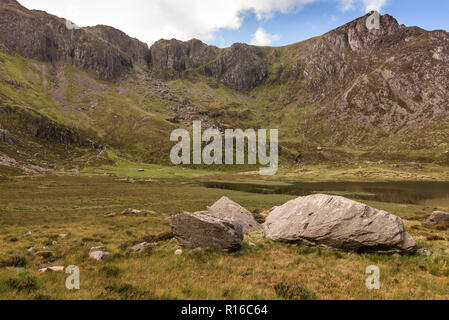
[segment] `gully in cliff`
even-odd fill
[[[268,165],[270,167],[260,168],[260,175],[273,175],[277,173],[278,167],[278,129],[270,129],[269,146],[270,155],[267,155],[267,130],[263,129],[256,130],[252,129],[248,129],[244,131],[240,129],[226,129],[224,135],[217,129],[208,129],[202,132],[202,126],[201,121],[193,121],[193,162],[191,152],[192,146],[190,133],[186,130],[182,129],[173,130],[169,141],[178,142],[172,149],[170,156],[172,163],[176,165],[200,164],[213,165],[211,164],[222,165],[224,160],[226,165],[234,165],[234,151],[235,153],[235,163],[238,165],[244,165],[246,157],[249,165],[255,165],[258,163],[263,166]],[[202,149],[203,142],[208,144]],[[247,140],[247,149],[245,146],[245,140]],[[247,156],[245,156],[245,149],[247,150]],[[223,149],[225,154],[223,160]],[[224,149],[223,146],[223,137],[224,139]],[[234,149],[234,140],[236,143]]]

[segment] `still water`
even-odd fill
[[[319,193],[342,196],[355,199],[406,204],[414,204],[437,205],[445,207],[449,207],[449,182],[375,182],[371,183],[357,182],[338,182],[294,183],[265,184],[234,182],[209,181],[202,184],[209,188],[216,188],[254,193],[267,194],[285,194],[302,196]]]

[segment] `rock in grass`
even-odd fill
[[[131,246],[131,251],[136,252],[142,252],[148,249],[152,246],[151,244],[147,242],[142,242],[144,243],[137,244],[132,247]]]
[[[63,272],[64,270],[64,266],[55,266],[53,267],[43,268],[38,271],[42,273],[51,272]]]
[[[358,202],[341,197],[317,194],[305,197],[300,197],[277,208],[269,215],[264,225],[265,234],[268,239],[278,241],[293,242],[309,246],[314,246],[331,249],[339,249],[347,251],[381,253],[392,254],[396,253],[405,254],[414,254],[417,249],[417,245],[413,238],[407,233],[403,222],[400,218],[383,211],[378,210]]]
[[[99,261],[104,259],[108,257],[111,254],[108,252],[106,252],[104,247],[98,246],[100,247],[94,247],[90,249],[89,253],[89,257],[94,260]]]
[[[428,224],[433,225],[437,225],[443,223],[449,222],[449,213],[440,211],[435,211],[429,218],[426,222]]]
[[[433,255],[432,251],[428,250],[430,249],[424,248],[420,248],[422,249],[417,250],[417,254],[422,255],[428,256],[429,257]]]
[[[407,163],[407,166],[417,169],[424,169],[424,166],[422,164],[415,162],[411,162]]]
[[[261,225],[256,221],[252,213],[247,210],[235,202],[226,197],[223,197],[210,207],[208,207],[208,214],[218,218],[227,220],[234,221],[242,225],[243,231],[244,232],[252,231],[257,229],[261,229]]]
[[[178,249],[173,253],[177,256],[179,256],[183,254],[183,250],[182,249]]]
[[[139,214],[142,212],[139,210],[129,208],[125,210],[121,213],[124,215],[133,214]]]
[[[117,213],[112,213],[104,215],[105,218],[109,218],[117,216]]]
[[[241,225],[235,222],[222,219],[205,214],[206,213],[197,213],[193,215],[188,213],[182,213],[172,217],[170,220],[170,225],[176,238],[182,246],[192,249],[208,247],[217,248],[223,250],[234,251],[241,248],[243,239],[243,230]]]

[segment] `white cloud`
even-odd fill
[[[264,29],[263,28],[259,28],[254,34],[252,39],[251,42],[252,45],[261,46],[268,46],[272,44],[274,42],[279,40],[280,36],[276,34],[272,34],[266,33]]]
[[[99,0],[78,0],[70,2],[58,0],[18,0],[21,4],[28,8],[44,10],[55,15],[66,18],[81,26],[103,24],[115,27],[150,44],[161,38],[176,38],[182,40],[188,40],[195,37],[205,41],[213,40],[217,31],[224,29],[236,30],[241,27],[245,13],[253,12],[259,20],[268,19],[277,13],[285,13],[290,12],[317,0],[229,0],[225,1],[219,0],[214,1],[210,0],[127,0],[125,4],[121,1]]]
[[[386,4],[387,4],[387,0],[338,0],[340,1],[342,6],[342,10],[345,11],[356,9],[357,7],[361,7],[367,12],[374,11],[372,10],[379,11],[379,13]]]
[[[80,26],[90,26],[100,24],[110,25],[121,30],[134,37],[151,44],[161,38],[187,40],[195,38],[205,41],[215,40],[216,33],[222,29],[238,30],[241,26],[246,14],[250,12],[255,14],[258,20],[269,19],[278,13],[287,13],[301,9],[304,5],[322,0],[185,0],[128,0],[124,3],[123,1],[99,0],[75,0],[71,1],[51,0],[18,0],[21,4],[28,8],[44,10],[55,15],[66,18]],[[366,8],[381,8],[387,0],[326,0],[330,2],[337,1],[342,2],[343,8],[347,9],[362,4]]]

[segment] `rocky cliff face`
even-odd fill
[[[380,16],[380,29],[368,29],[365,24],[370,14],[353,21],[322,36],[294,45],[294,54],[281,48],[277,52],[281,59],[286,56],[291,55],[290,59],[279,77],[285,82],[290,81],[300,94],[297,101],[299,106],[315,105],[314,114],[297,129],[310,135],[316,135],[318,129],[314,122],[326,127],[334,133],[332,138],[338,143],[348,139],[355,144],[359,144],[366,134],[375,127],[383,137],[405,132],[412,125],[421,126],[449,115],[449,67],[449,34],[444,31],[426,31],[416,27],[407,27],[400,25],[393,17],[386,15]],[[357,124],[357,129],[350,127],[348,123]],[[371,137],[373,141],[366,142],[372,143],[380,137]]]
[[[264,60],[264,53],[261,49],[256,47],[238,43],[227,49],[218,49],[217,47],[209,46],[196,39],[184,42],[173,39],[171,40],[161,40],[155,43],[151,48],[151,68],[154,75],[163,79],[173,79],[181,77],[189,70],[198,72],[204,75],[215,78],[228,87],[237,90],[251,90],[267,76],[267,68]]]
[[[98,27],[82,29],[68,26],[65,20],[40,11],[28,10],[13,0],[2,0],[0,4],[0,41],[12,50],[27,58],[51,62],[61,61],[70,63],[79,68],[94,71],[99,78],[105,80],[113,80],[131,69],[134,62],[144,60],[148,54],[145,50],[145,45],[126,36],[121,32],[112,28]]]
[[[207,76],[214,77],[218,79],[228,87],[237,90],[251,90],[267,77],[267,67],[264,60],[265,56],[262,49],[244,44],[238,43],[233,45],[229,48],[224,50],[219,57],[202,68],[200,72]]]
[[[197,68],[211,60],[218,54],[219,49],[215,47],[209,46],[198,40],[194,39],[187,42],[183,42],[175,39],[169,40],[162,39],[158,41],[151,46],[151,56],[150,63],[153,74],[157,77],[164,79],[173,79],[181,77],[187,69],[193,69]]]

